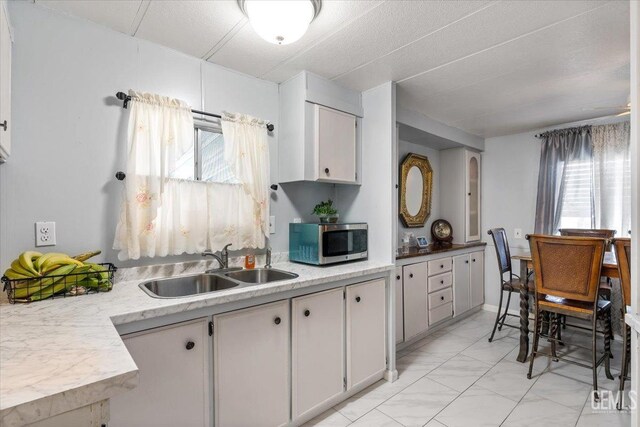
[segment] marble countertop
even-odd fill
[[[139,288],[139,283],[150,279],[203,272],[213,264],[209,261],[135,268],[121,271],[112,291],[107,293],[44,301],[26,305],[0,305],[0,426],[19,426],[106,399],[135,387],[138,381],[137,368],[114,326],[128,323],[307,287],[384,272],[392,269],[394,265],[373,261],[363,261],[332,266],[320,267],[285,262],[277,263],[272,267],[298,274],[298,278],[266,284],[240,287],[213,293],[172,299],[160,299],[151,297]]]
[[[422,249],[414,246],[409,248],[409,252],[403,253],[400,248],[396,256],[396,260],[397,260],[415,257],[426,256],[441,253],[449,252],[464,249],[476,247],[486,246],[486,242],[472,242],[474,243],[460,244],[452,244],[451,246],[445,247],[434,246],[433,244],[428,245],[426,248]]]

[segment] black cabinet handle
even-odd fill
[[[467,264],[470,262],[467,260],[465,260],[465,263]]]
[[[472,259],[473,262],[476,262],[476,259]]]
[[[441,296],[441,300],[444,301],[445,297],[444,299],[444,296]]]
[[[399,275],[397,275],[396,278],[398,280],[400,280],[401,276]]]
[[[186,345],[186,349],[189,350],[193,349],[195,347],[195,343],[192,341],[188,341]]]
[[[414,276],[413,273],[410,273],[409,276],[411,278],[415,277]]]
[[[326,174],[329,174],[330,170],[329,168],[325,168],[324,170]]]
[[[444,280],[441,280],[440,283],[443,284],[444,284]]]
[[[1,124],[0,122],[0,127],[3,127],[5,132],[6,131],[8,130],[8,125],[6,120],[4,120]]]
[[[274,320],[274,322],[277,326],[278,325],[281,323],[281,319],[280,317],[276,317]]]
[[[308,309],[304,311],[304,316],[307,317],[310,315],[310,311]]]
[[[358,295],[355,299],[357,303],[358,301],[358,304],[361,300],[361,297],[359,296]]]
[[[440,267],[441,269],[444,268],[444,265],[441,264]]]
[[[468,196],[471,196],[471,193],[469,191]]]

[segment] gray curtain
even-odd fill
[[[545,234],[553,234],[557,231],[561,213],[564,190],[564,182],[565,166],[568,162],[580,160],[590,160],[592,156],[592,147],[591,126],[580,127],[548,131],[539,136],[543,139],[541,151],[536,209],[535,232]]]

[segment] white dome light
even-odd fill
[[[319,11],[319,1],[312,2],[311,0],[245,0],[239,2],[240,6],[248,17],[251,25],[257,34],[267,41],[271,43],[283,45],[292,43],[300,39],[306,32],[310,23],[315,17]]]

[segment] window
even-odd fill
[[[560,220],[558,228],[594,228],[592,221],[593,216],[592,189],[592,165],[591,160],[582,160],[580,161],[572,161],[565,164],[563,168],[559,168],[559,174],[564,173],[564,182],[561,175],[556,181],[561,186],[558,197],[562,197]]]
[[[179,159],[175,162],[175,167],[170,173],[170,178],[202,181],[233,184],[239,184],[240,182],[232,173],[229,166],[224,159],[224,138],[220,131],[208,128],[196,127],[194,130],[194,144],[193,149],[188,151]]]

